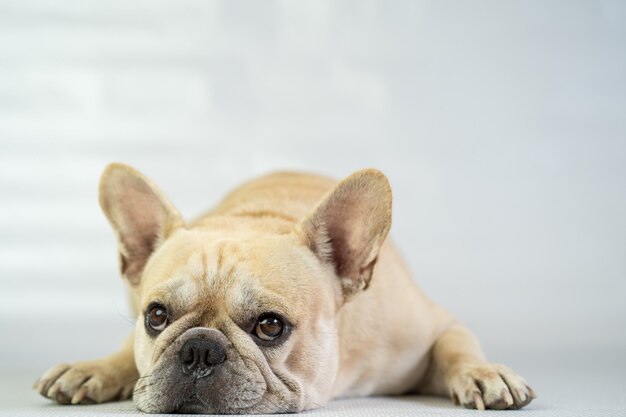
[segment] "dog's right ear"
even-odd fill
[[[133,168],[124,164],[112,163],[105,170],[100,181],[99,194],[100,204],[115,232],[119,242],[120,264],[122,275],[134,286],[140,282],[144,267],[150,256],[159,245],[178,228],[184,227],[184,223],[179,213],[166,197],[149,179]]]

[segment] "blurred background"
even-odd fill
[[[99,177],[107,162],[118,161],[134,165],[161,186],[188,220],[201,213],[241,181],[270,171],[289,169],[318,172],[340,178],[362,167],[375,167],[387,174],[395,191],[393,234],[422,288],[474,330],[491,358],[530,369],[536,358],[546,365],[566,352],[593,363],[601,358],[624,358],[626,341],[626,1],[296,1],[87,1],[1,0],[0,5],[0,330],[0,374],[36,376],[57,362],[98,357],[114,350],[133,326],[118,268],[115,239],[96,201]]]

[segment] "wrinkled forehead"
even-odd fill
[[[155,301],[165,303],[182,311],[192,309],[196,311],[203,310],[211,315],[218,315],[223,311],[231,316],[242,316],[263,311],[279,313],[295,319],[299,310],[308,302],[306,295],[313,293],[309,277],[312,272],[307,267],[306,256],[302,256],[301,249],[279,239],[256,239],[252,241],[216,240],[210,243],[195,241],[191,235],[184,238],[166,242],[152,258],[147,266],[142,279],[142,310]]]

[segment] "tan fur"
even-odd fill
[[[219,398],[199,391],[201,412],[242,413],[291,412],[320,407],[332,398],[343,396],[399,394],[413,392],[450,395],[456,403],[472,408],[521,408],[535,396],[524,380],[505,367],[486,363],[476,339],[441,308],[424,296],[415,284],[397,250],[386,236],[391,224],[391,191],[385,176],[374,170],[359,171],[339,183],[319,176],[291,173],[276,173],[246,183],[227,196],[218,207],[187,226],[175,208],[147,178],[126,165],[111,164],[104,173],[100,189],[100,202],[118,237],[122,272],[130,284],[133,309],[138,315],[134,338],[119,353],[101,360],[54,367],[36,383],[36,389],[45,396],[61,403],[103,402],[127,397],[134,385],[134,399],[139,409],[149,412],[173,412],[185,410],[182,397],[189,393],[176,394],[172,370],[182,343],[190,338],[210,338],[222,344],[228,358],[219,377]],[[269,348],[256,345],[244,328],[246,319],[264,312],[279,313],[293,324],[293,331],[280,346]],[[156,299],[176,314],[174,321],[156,338],[146,334],[143,312]]]

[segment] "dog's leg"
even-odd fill
[[[535,394],[524,379],[505,366],[486,362],[484,356],[477,340],[467,329],[457,323],[439,337],[432,348],[431,367],[428,377],[420,391],[426,393],[442,395],[449,395],[457,405],[461,404],[467,408],[484,409],[517,409],[523,407],[535,398]]]
[[[138,378],[138,374],[133,353],[133,336],[131,335],[125,342],[123,346],[118,352],[98,360],[78,362],[71,364],[60,364],[50,369],[34,384],[34,388],[42,395],[61,404],[86,404],[122,400],[130,398],[135,384]]]

